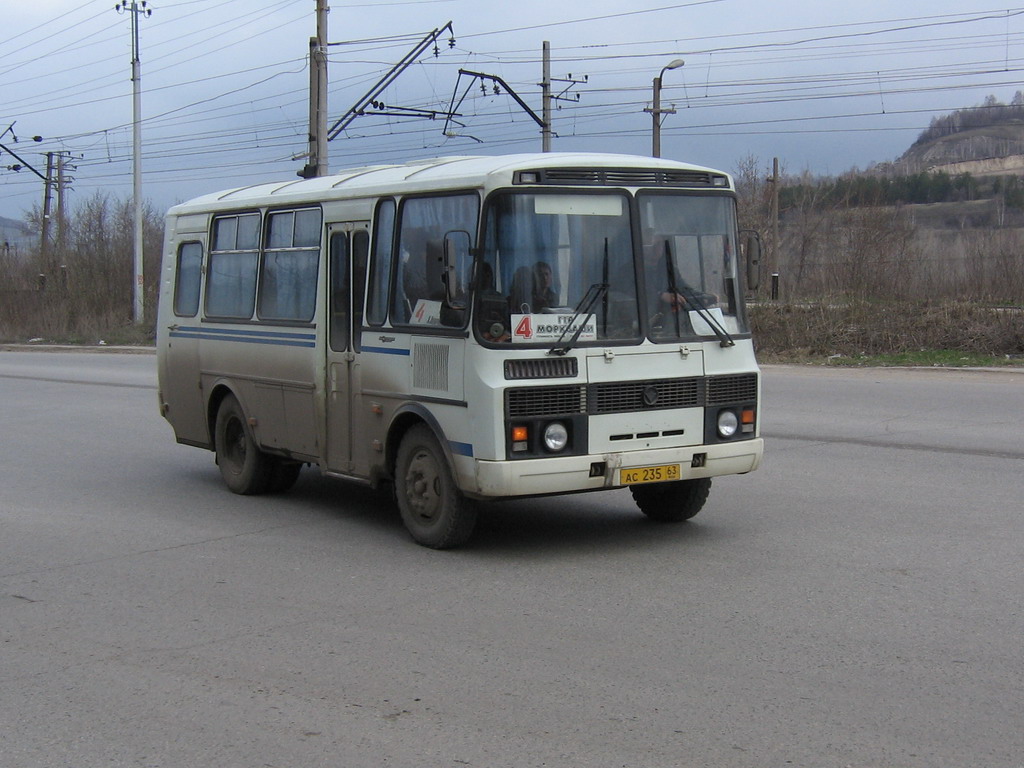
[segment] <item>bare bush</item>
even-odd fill
[[[38,248],[20,260],[6,259],[0,267],[4,295],[0,307],[0,339],[10,341],[38,338],[73,341],[99,338],[109,334],[110,330],[131,325],[133,308],[132,291],[133,282],[134,219],[132,202],[115,200],[103,192],[98,192],[82,202],[66,223],[61,237],[47,245],[46,254]],[[149,207],[145,211],[144,229],[145,281],[147,314],[144,328],[152,329],[155,307],[163,224],[161,215]],[[39,211],[28,217],[38,223]]]

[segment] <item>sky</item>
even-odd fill
[[[661,156],[732,172],[752,157],[767,174],[774,156],[789,174],[832,175],[898,158],[937,115],[980,104],[990,95],[1007,103],[1015,96],[1024,66],[1024,6],[1004,8],[976,0],[814,0],[635,0],[627,5],[618,0],[396,0],[328,1],[329,126],[333,126],[434,30],[443,33],[379,95],[377,102],[431,114],[435,117],[357,116],[328,145],[331,170],[437,156],[541,151],[540,127],[497,81],[459,76],[460,69],[499,77],[537,115],[541,114],[542,46],[549,42],[555,103],[552,150],[651,154],[653,79],[675,58],[686,64],[663,73],[662,105]],[[308,145],[309,37],[315,33],[316,0],[149,0],[138,21],[141,76],[143,198],[158,210],[208,192],[260,182],[295,179]],[[68,209],[100,193],[124,201],[132,194],[131,12],[117,12],[114,0],[37,0],[6,3],[0,40],[0,216],[18,219],[42,203],[48,153],[65,153]],[[458,118],[444,119],[457,103]]]

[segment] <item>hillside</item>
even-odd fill
[[[1019,92],[1010,106],[1001,103],[990,96],[983,105],[953,112],[934,119],[931,124],[893,166],[893,170],[904,173],[933,172],[943,171],[952,175],[967,173],[977,176],[1014,175],[1024,173],[1024,99]]]
[[[1019,92],[1009,106],[989,97],[983,105],[939,115],[898,160],[875,165],[865,172],[854,171],[834,178],[792,180],[780,188],[780,205],[784,219],[811,210],[888,207],[900,209],[904,219],[926,230],[987,230],[1008,228],[1024,230],[1024,93]]]
[[[945,171],[951,174],[968,173],[975,175],[995,175],[1024,172],[1024,122],[1014,122],[963,131],[912,146],[898,161],[910,173],[924,170]]]

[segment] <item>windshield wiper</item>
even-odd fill
[[[674,261],[669,242],[665,241],[666,262],[668,270],[669,288],[673,295],[683,295],[701,319],[708,325],[719,340],[720,346],[725,347],[735,346],[735,341],[714,316],[700,297],[697,291],[691,287],[684,281],[677,281],[675,271]],[[675,310],[676,335],[679,336],[679,313]]]
[[[699,293],[683,281],[681,287],[687,302],[693,306],[695,311],[712,330],[719,340],[720,346],[725,347],[735,346],[735,342],[731,336],[719,322],[700,297]]]
[[[577,341],[593,313],[592,308],[596,301],[607,293],[610,285],[606,282],[592,284],[576,307],[573,316],[557,340],[554,346],[549,350],[549,354],[563,356],[569,352]],[[582,315],[584,319],[580,323],[567,343],[562,345],[566,336],[577,322]]]
[[[602,266],[602,280],[604,284],[610,285],[609,274],[609,239],[605,236],[604,243]],[[602,299],[602,313],[601,317],[602,327],[602,336],[607,337],[607,333],[609,301],[608,300],[609,291],[605,289]]]
[[[676,304],[675,298],[679,293],[677,285],[674,257],[668,239],[664,241],[665,258],[667,273],[668,287],[672,297],[670,304],[674,321],[676,333],[676,337],[681,336],[680,331],[679,308]]]

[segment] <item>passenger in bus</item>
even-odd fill
[[[541,312],[547,309],[559,306],[558,296],[554,288],[553,274],[550,265],[543,261],[539,261],[534,265],[533,280],[533,306],[534,312]]]
[[[538,261],[532,268],[524,266],[517,268],[513,275],[509,303],[513,312],[526,314],[535,313],[540,313],[559,306],[558,295],[553,286],[554,278],[550,265],[543,261]]]

